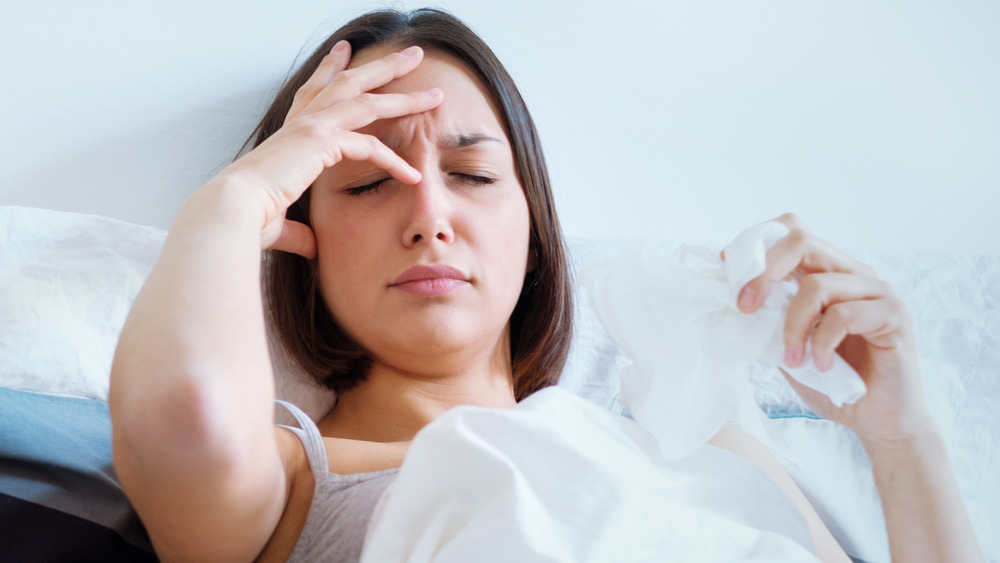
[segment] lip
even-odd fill
[[[390,283],[389,287],[420,297],[436,297],[446,295],[470,283],[468,277],[459,270],[453,267],[445,265],[434,265],[432,266],[414,266],[404,272]]]

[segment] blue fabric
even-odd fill
[[[48,395],[0,387],[0,493],[37,504],[105,527],[120,535],[129,543],[152,552],[148,538],[118,481],[112,465],[111,422],[107,404],[98,400]]]
[[[797,418],[822,419],[820,417],[807,408],[787,405],[761,405],[762,409],[769,418],[774,419]]]
[[[0,388],[0,456],[14,459],[33,460],[42,460],[51,465],[87,471],[101,470],[110,462],[111,446],[111,423],[107,404],[102,401],[82,398],[55,396],[4,388]],[[73,434],[68,444],[51,438],[68,434]]]

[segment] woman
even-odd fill
[[[556,381],[567,351],[571,304],[560,233],[536,136],[520,95],[489,49],[457,20],[432,10],[409,13],[382,12],[361,17],[335,33],[287,84],[260,125],[256,145],[190,197],[176,219],[162,253],[124,327],[113,367],[111,396],[116,468],[161,557],[167,560],[357,560],[374,502],[391,480],[416,432],[454,405],[469,404],[503,408]],[[810,327],[819,319],[812,343],[820,367],[839,350],[868,381],[870,393],[855,406],[836,409],[802,391],[817,411],[854,429],[872,456],[895,554],[973,560],[977,550],[937,434],[920,394],[911,324],[902,306],[869,270],[817,240],[793,217],[783,217],[793,232],[770,251],[768,271],[743,289],[740,307],[749,313],[760,305],[772,280],[799,274],[803,288],[790,309],[786,329],[789,363],[797,364]],[[323,439],[300,416],[303,430],[274,427],[274,394],[259,280],[262,249],[276,250],[267,266],[267,305],[284,345],[309,373],[338,393],[336,407],[318,426]],[[715,443],[758,461],[803,507],[822,551],[844,559],[814,514],[781,471],[738,432],[729,429]]]

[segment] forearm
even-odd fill
[[[211,185],[197,192],[185,203],[172,228],[157,263],[136,300],[123,329],[115,356],[109,400],[117,422],[127,423],[125,431],[140,434],[125,443],[141,443],[153,447],[171,447],[171,439],[181,440],[191,447],[190,440],[228,434],[230,424],[267,424],[273,400],[273,386],[266,346],[259,281],[261,214],[233,186]],[[150,445],[143,435],[146,426],[160,438]]]
[[[936,425],[929,421],[907,438],[891,444],[862,439],[865,448],[872,460],[875,482],[880,494],[888,532],[892,561],[924,561],[933,562],[954,561],[969,562],[984,561],[970,524],[949,462],[945,445]]]

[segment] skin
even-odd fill
[[[284,560],[295,544],[309,506],[314,483],[301,445],[291,433],[274,427],[274,385],[267,349],[259,282],[261,249],[275,248],[317,260],[323,298],[348,331],[371,350],[376,362],[368,382],[341,396],[336,409],[321,424],[333,472],[347,473],[398,466],[415,431],[455,404],[513,405],[507,323],[529,264],[527,209],[495,110],[465,70],[447,58],[412,48],[399,53],[373,47],[352,58],[349,46],[338,44],[298,93],[282,129],[193,194],[180,211],[156,264],[125,323],[113,365],[110,395],[116,469],[162,560]],[[869,272],[814,238],[797,223],[791,234],[770,252],[767,271],[744,290],[745,310],[753,311],[774,280],[790,275],[801,276],[805,293],[791,305],[786,340],[791,351],[803,344],[813,320],[820,320],[812,340],[819,362],[838,348],[869,382],[870,394],[852,408],[819,411],[859,432],[874,461],[895,554],[927,548],[941,560],[975,561],[963,512],[939,442],[927,439],[929,419],[917,390],[911,322]],[[394,280],[413,265],[448,264],[463,273],[463,283],[446,295],[420,299],[393,286]],[[313,184],[312,228],[285,220],[284,211]],[[462,148],[448,142],[458,134],[481,139]],[[915,502],[904,494],[913,485],[928,493]],[[746,450],[730,435],[731,450]],[[944,511],[939,518],[915,511]],[[383,180],[377,190],[360,189]]]
[[[359,131],[378,137],[421,173],[421,181],[405,185],[371,163],[347,161],[322,173],[313,186],[310,217],[316,237],[321,288],[327,305],[347,332],[373,353],[374,363],[366,382],[338,396],[338,406],[320,428],[331,435],[382,442],[411,439],[414,433],[452,405],[474,403],[501,407],[514,405],[509,352],[508,320],[519,297],[527,269],[530,226],[527,203],[515,171],[512,153],[498,114],[483,88],[469,71],[448,56],[431,53],[416,70],[374,91],[380,93],[422,91],[440,84],[447,90],[443,103],[431,111],[395,119],[381,120]],[[457,289],[441,297],[413,296],[391,283],[413,265],[450,265],[462,273],[463,280]],[[371,48],[360,52],[350,63],[354,68],[391,53],[388,48]]]

